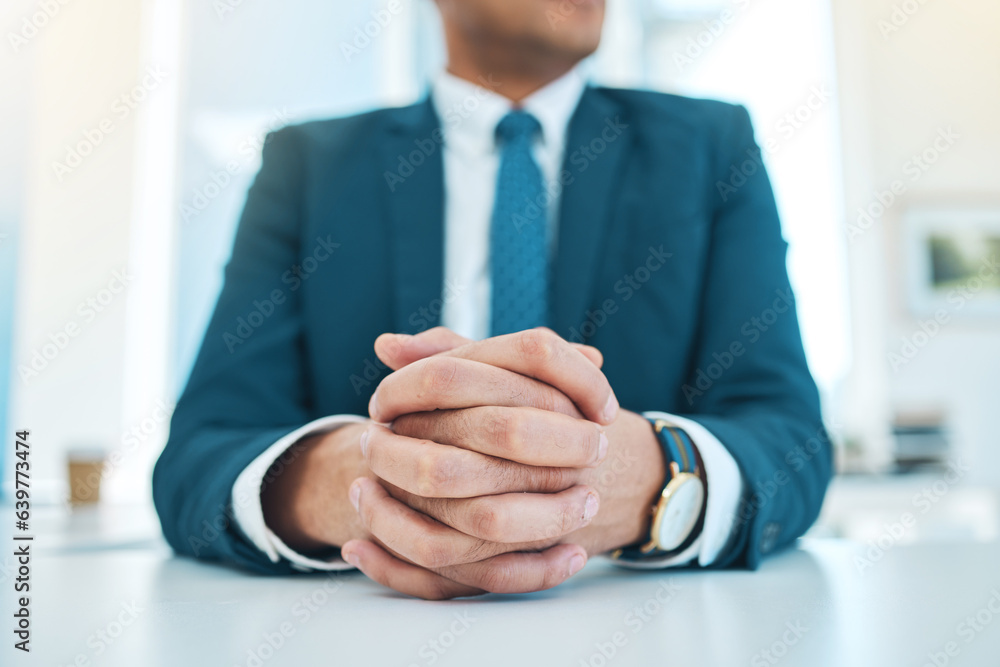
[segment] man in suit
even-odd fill
[[[154,474],[154,497],[165,535],[176,551],[274,573],[355,568],[402,593],[431,598],[546,589],[576,574],[591,555],[605,553],[634,568],[757,566],[762,556],[796,540],[816,518],[832,471],[830,445],[821,423],[817,392],[804,358],[775,203],[744,108],[662,94],[586,86],[576,65],[598,47],[604,0],[439,0],[449,60],[426,100],[413,106],[288,127],[271,135],[243,213],[219,301]]]

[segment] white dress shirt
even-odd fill
[[[441,324],[470,339],[483,339],[489,335],[490,302],[489,235],[500,156],[495,140],[495,129],[502,117],[512,109],[512,103],[502,96],[445,72],[438,76],[432,86],[432,100],[442,124],[445,189],[445,283],[450,286],[441,317]],[[690,547],[676,557],[621,563],[633,567],[663,567],[686,564],[695,560],[703,566],[712,563],[729,541],[743,486],[738,467],[727,449],[699,423],[673,415],[653,411],[645,417],[670,419],[689,434],[701,454],[709,486],[703,532]],[[301,570],[338,570],[352,567],[340,558],[324,561],[307,558],[286,546],[265,523],[260,501],[261,484],[268,469],[287,449],[306,436],[328,431],[348,423],[365,421],[364,416],[336,415],[320,418],[286,435],[255,459],[239,476],[233,488],[234,513],[240,530],[275,563],[284,558]],[[533,152],[552,199],[548,212],[550,248],[553,244],[561,191],[557,175],[562,166],[568,124],[587,84],[576,69],[524,99],[521,106],[539,120],[542,130]]]

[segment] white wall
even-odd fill
[[[304,0],[277,3],[96,0],[60,5],[54,16],[34,19],[40,8],[34,0],[8,2],[0,20],[5,35],[0,64],[5,92],[0,105],[0,177],[0,234],[19,222],[20,233],[0,240],[3,275],[12,277],[16,291],[8,425],[33,429],[32,478],[35,502],[58,501],[65,495],[66,453],[75,447],[95,447],[118,457],[103,485],[102,496],[117,501],[148,500],[150,469],[164,441],[170,409],[184,381],[212,307],[246,190],[259,165],[259,142],[266,131],[297,120],[338,115],[411,99],[418,94],[419,83],[413,75],[414,3],[402,0],[344,3]],[[187,224],[179,212],[231,159],[239,162],[238,174]],[[53,169],[53,161],[65,162],[68,149],[87,142],[87,133],[95,138],[78,165],[61,177]],[[8,31],[20,32],[25,17],[41,25],[18,51],[8,47]],[[122,108],[119,98],[139,85],[142,99]],[[35,352],[51,356],[34,376],[31,364]],[[79,305],[88,299],[104,299],[100,313]],[[127,287],[119,291],[115,271],[128,276]],[[49,336],[61,341],[68,325],[72,333],[60,349]],[[106,137],[95,140],[104,118]],[[22,381],[18,368],[32,369]],[[0,302],[0,344],[4,315]]]
[[[1000,207],[1000,122],[1000,44],[995,37],[1000,21],[1000,5],[991,0],[948,2],[903,3],[898,0],[837,0],[834,4],[842,104],[847,224],[856,223],[857,211],[897,179],[906,181],[907,192],[866,232],[849,243],[855,362],[848,391],[850,427],[873,447],[877,462],[888,459],[887,427],[894,412],[940,408],[949,413],[958,452],[974,462],[974,481],[1000,483],[1000,423],[996,414],[1000,393],[1000,319],[971,321],[956,317],[909,362],[894,373],[886,357],[918,329],[920,320],[907,310],[905,299],[906,266],[903,249],[906,236],[900,218],[908,208],[928,204],[956,205],[989,203]],[[961,138],[915,182],[904,173],[904,166],[911,157],[932,145],[939,128],[952,126]],[[890,30],[894,4],[920,8],[911,15],[897,15],[898,30]]]
[[[122,419],[122,373],[127,289],[116,294],[107,290],[117,272],[128,271],[134,157],[136,145],[135,112],[116,101],[142,81],[139,40],[141,5],[124,0],[96,0],[64,5],[34,33],[28,29],[26,42],[16,50],[4,40],[12,69],[18,73],[3,96],[22,105],[23,117],[2,127],[3,134],[20,136],[24,151],[16,156],[22,187],[11,389],[11,422],[32,430],[32,469],[36,501],[55,488],[44,483],[65,478],[63,453],[70,446],[94,443],[119,443]],[[21,33],[24,17],[34,17],[40,8],[33,2],[17,2],[8,15],[3,28]],[[71,146],[86,154],[69,173],[56,172],[54,162],[66,163]],[[102,300],[101,310],[83,305],[88,298]]]

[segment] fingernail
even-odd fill
[[[584,514],[583,518],[585,522],[589,522],[596,514],[598,509],[599,501],[596,495],[592,493],[587,496],[585,503]]]
[[[374,392],[370,400],[369,407],[369,415],[373,420],[378,421],[377,416],[377,392]]]
[[[359,507],[360,485],[356,482],[350,487],[349,492],[349,499],[356,511]]]
[[[345,555],[344,556],[345,560],[350,564],[356,568],[360,568],[360,558],[356,552],[352,551]]]
[[[615,394],[612,392],[604,408],[603,414],[605,421],[610,423],[616,418],[619,407]]]
[[[573,576],[583,568],[586,562],[585,558],[581,555],[577,554],[570,559],[569,564],[568,576]]]
[[[368,443],[370,435],[370,429],[363,432],[360,438],[360,448],[363,456],[367,456],[368,447]]]
[[[605,457],[607,453],[609,444],[608,438],[604,432],[601,432],[600,435],[598,452],[597,459],[598,461],[602,461]]]

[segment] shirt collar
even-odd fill
[[[495,131],[498,122],[515,106],[510,100],[481,86],[442,71],[433,81],[431,95],[445,132],[446,140],[453,148],[466,149],[479,154],[488,154],[496,150]],[[562,149],[570,119],[577,106],[586,86],[586,81],[577,67],[522,100],[521,107],[536,117],[542,128],[542,140],[548,150]]]

